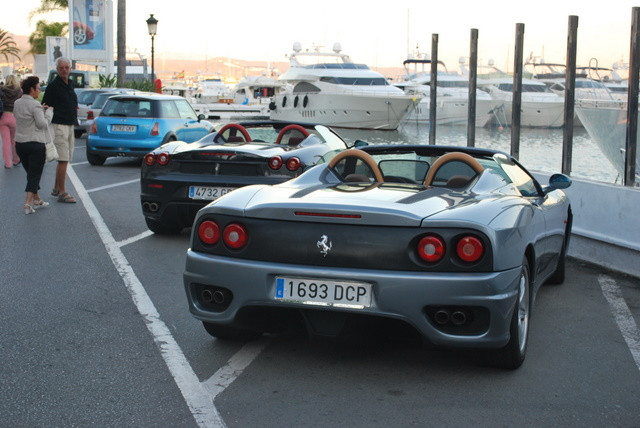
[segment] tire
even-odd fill
[[[510,339],[506,346],[493,352],[491,364],[503,369],[513,370],[519,368],[525,359],[528,341],[529,323],[531,308],[531,294],[530,273],[528,261],[524,258],[519,281],[518,294],[514,308],[513,315],[510,324]]]
[[[84,131],[82,130],[74,130],[74,135],[76,139],[77,139],[81,138],[84,133]]]
[[[107,158],[106,156],[98,155],[91,153],[87,148],[86,155],[87,159],[90,164],[94,166],[103,166]]]
[[[145,221],[147,225],[148,229],[157,234],[164,235],[171,235],[178,234],[183,228],[181,225],[177,224],[168,225],[159,221],[151,219],[145,217]]]
[[[261,332],[250,330],[224,325],[215,324],[203,321],[203,325],[206,331],[212,336],[222,340],[237,341],[250,341],[255,340],[262,336]]]

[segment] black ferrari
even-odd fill
[[[322,125],[301,124],[271,121],[254,121],[226,124],[220,130],[192,143],[177,141],[167,143],[148,153],[144,158],[141,171],[141,206],[148,228],[157,234],[174,234],[191,225],[198,210],[217,198],[238,188],[253,184],[278,184],[298,176],[309,167],[329,160],[337,153],[347,148],[346,142],[332,130]]]

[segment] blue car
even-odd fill
[[[87,159],[91,165],[103,165],[107,158],[115,156],[142,157],[147,153],[165,143],[172,141],[194,142],[214,131],[213,125],[205,120],[203,115],[198,116],[185,98],[151,93],[131,95],[127,94],[111,97],[104,106],[100,115],[94,122],[89,133],[86,149]]]

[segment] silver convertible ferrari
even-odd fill
[[[317,165],[293,180],[277,185],[253,185],[234,190],[199,211],[194,222],[184,275],[184,284],[191,313],[202,322],[207,332],[220,339],[251,340],[262,334],[301,328],[318,335],[338,336],[353,323],[372,320],[403,325],[430,343],[446,347],[480,348],[493,365],[511,369],[519,367],[525,358],[531,312],[537,291],[543,283],[562,283],[572,221],[570,202],[563,191],[572,181],[562,173],[553,175],[545,187],[511,156],[498,151],[461,147],[392,145],[355,148],[342,151],[326,163]]]

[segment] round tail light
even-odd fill
[[[164,166],[168,164],[170,160],[170,155],[167,153],[159,153],[157,157],[157,161],[159,165]]]
[[[298,157],[292,157],[287,160],[286,164],[286,168],[290,171],[295,171],[299,168],[300,168],[301,163]]]
[[[283,164],[283,159],[279,156],[272,156],[274,157],[270,158],[268,163],[270,168],[274,170],[277,170],[281,168]]]
[[[443,257],[445,253],[445,248],[444,241],[440,237],[433,235],[427,235],[420,240],[418,244],[418,254],[420,258],[427,262],[432,263],[440,261]]]
[[[231,223],[225,227],[223,234],[223,239],[225,243],[229,248],[234,249],[239,249],[245,246],[248,239],[248,235],[245,228],[241,225],[236,223]]]
[[[198,235],[200,240],[204,243],[210,245],[216,244],[219,240],[220,236],[220,230],[218,224],[215,222],[210,220],[206,220],[199,225],[198,230]]]
[[[480,259],[484,252],[484,248],[482,242],[478,238],[471,236],[467,236],[459,240],[456,249],[458,257],[466,262],[474,262]]]
[[[155,154],[151,153],[147,153],[144,157],[144,163],[149,166],[153,166],[154,165],[156,161],[156,157]]]

